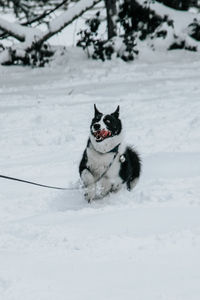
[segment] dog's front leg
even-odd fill
[[[81,178],[85,187],[85,195],[84,193],[85,198],[88,202],[89,203],[93,200],[94,200],[96,192],[96,186],[94,178],[90,171],[88,169],[84,169],[81,174]]]
[[[106,176],[102,178],[100,179],[102,180],[99,180],[97,189],[97,193],[99,196],[99,198],[103,198],[104,197],[111,192],[112,188],[112,185],[108,177]]]

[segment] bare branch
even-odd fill
[[[42,14],[27,22],[22,23],[21,25],[28,26],[26,25],[30,25],[36,22],[38,22],[54,12],[61,7],[70,0],[63,0],[62,2],[56,5],[53,9],[43,12]]]

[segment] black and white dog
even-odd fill
[[[88,202],[98,198],[102,198],[109,193],[118,191],[122,186],[122,185],[126,183],[127,189],[130,190],[135,186],[140,175],[141,167],[140,159],[137,153],[130,147],[123,145],[122,128],[122,124],[119,118],[119,105],[115,112],[108,115],[105,115],[99,111],[95,104],[94,107],[95,113],[90,126],[90,133],[86,149],[85,149],[79,168],[80,175],[85,188],[85,197]]]

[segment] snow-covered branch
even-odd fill
[[[167,16],[172,20],[174,21],[174,24],[177,30],[180,31],[184,30],[186,28],[193,22],[194,18],[200,20],[200,14],[196,14],[186,11],[177,10],[169,7],[165,5],[159,3],[155,1],[137,0],[138,4],[139,4],[144,7],[147,7],[148,5],[148,8],[156,12],[156,14],[162,17]]]
[[[75,5],[71,8],[59,16],[54,19],[50,22],[48,27],[49,27],[48,31],[44,33],[43,37],[40,42],[44,42],[45,41],[62,30],[64,28],[70,24],[76,19],[83,15],[86,11],[90,9],[95,5],[100,2],[102,1],[100,0],[83,0],[81,1],[80,1]]]
[[[30,25],[34,23],[39,22],[45,18],[53,13],[69,1],[67,0],[63,0],[63,1],[59,3],[52,9],[45,11],[40,15],[39,15],[28,21],[22,24],[23,25]]]
[[[0,18],[0,29],[5,32],[22,42],[7,49],[0,53],[0,64],[4,64],[12,62],[14,56],[22,58],[26,56],[27,52],[29,52],[37,47],[41,46],[44,42],[70,24],[76,19],[86,12],[88,10],[101,1],[102,0],[82,0],[78,2],[70,9],[54,19],[50,22],[47,31],[43,32],[36,28],[32,28],[20,25],[21,24],[11,23]]]
[[[12,23],[5,20],[1,18],[0,19],[0,28],[2,31],[3,32],[7,33],[12,36],[19,40],[19,41],[24,42],[25,40],[26,35],[29,28],[26,27],[18,24],[16,23]]]
[[[137,0],[134,1],[144,8],[148,8],[149,12],[152,12],[163,19],[166,18],[166,22],[162,22],[162,24],[156,28],[156,30],[152,33],[150,38],[149,43],[154,50],[161,48],[168,49],[184,48],[189,50],[200,51],[200,45],[199,41],[192,37],[191,29],[191,25],[195,22],[200,25],[200,14],[194,13],[187,11],[183,11],[174,9],[162,4],[155,1]],[[165,33],[166,35],[164,39],[160,33]],[[171,23],[171,25],[168,24]]]

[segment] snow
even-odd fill
[[[26,34],[27,30],[26,27],[22,26],[18,24],[17,23],[13,24],[5,19],[1,18],[0,19],[0,28],[4,30],[4,27],[7,31],[8,32],[13,32],[16,37],[17,38],[22,41],[26,40],[25,39]]]
[[[93,115],[93,103],[103,112],[113,112],[119,103],[127,142],[135,146],[141,155],[143,163],[143,171],[138,186],[130,193],[124,189],[117,194],[109,196],[90,205],[85,201],[81,190],[61,192],[0,179],[0,295],[2,300],[66,300],[101,299],[118,300],[199,300],[200,290],[200,197],[200,116],[199,86],[200,68],[199,54],[182,51],[174,51],[162,54],[144,50],[139,60],[127,64],[118,59],[104,62],[88,60],[80,49],[68,48],[68,55],[58,58],[57,62],[44,69],[35,69],[19,67],[0,67],[0,173],[6,175],[58,186],[74,186],[79,182],[78,165],[87,141],[90,121]]]

